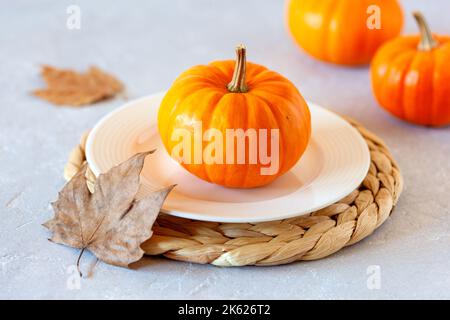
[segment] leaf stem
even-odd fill
[[[80,276],[81,277],[83,277],[83,275],[80,269],[80,260],[86,248],[87,247],[83,247],[82,250],[81,250],[76,263],[77,269]]]

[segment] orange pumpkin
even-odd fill
[[[287,16],[288,28],[296,43],[308,53],[316,58],[327,62],[344,65],[357,65],[369,63],[379,46],[400,33],[403,25],[403,15],[402,10],[397,0],[289,0],[287,7]],[[377,26],[377,19],[380,18]]]
[[[310,138],[311,128],[309,107],[295,86],[283,76],[260,65],[246,62],[246,49],[240,45],[237,49],[237,60],[216,61],[206,65],[195,66],[182,73],[175,81],[164,97],[158,113],[158,126],[161,138],[168,153],[179,161],[184,168],[201,179],[227,187],[248,188],[266,185],[295,165],[305,150]],[[233,144],[228,141],[223,143],[223,148],[211,152],[213,157],[223,152],[223,158],[228,156],[234,161],[217,161],[213,163],[192,159],[199,145],[193,141],[190,145],[190,150],[185,148],[176,157],[172,154],[182,141],[176,133],[189,132],[194,138],[200,122],[204,134],[212,128],[227,138],[227,129],[234,130],[242,129],[245,133],[249,128],[258,132],[265,128],[267,134],[265,138],[258,137],[257,145],[259,150],[265,143],[267,155],[278,154],[278,165],[275,172],[271,174],[262,173],[262,168],[267,168],[268,164],[259,157],[253,163],[250,158],[250,136],[245,139],[245,162],[238,160],[238,141],[234,139],[234,149],[229,149]],[[204,155],[213,141],[202,140],[199,149]],[[274,135],[272,129],[278,132],[278,148],[272,146]]]
[[[373,91],[378,101],[382,107],[397,117],[413,123],[423,125],[438,126],[450,124],[450,37],[433,35],[422,15],[416,12],[414,15],[421,31],[421,35],[399,37],[384,45],[375,56],[371,68],[371,74]]]

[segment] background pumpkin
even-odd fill
[[[225,136],[225,129],[268,129],[279,129],[279,171],[274,175],[261,175],[260,167],[268,167],[259,162],[255,164],[197,164],[181,163],[183,167],[201,179],[227,187],[248,188],[265,185],[289,170],[301,157],[309,141],[311,131],[310,114],[307,104],[295,86],[288,80],[279,74],[257,64],[246,62],[246,49],[241,46],[237,48],[237,61],[227,60],[193,67],[181,74],[175,81],[163,99],[158,114],[158,125],[161,138],[169,154],[179,142],[171,139],[172,133],[178,129],[186,129],[194,133],[193,122],[202,121],[203,132],[210,128],[217,128]],[[246,143],[246,154],[249,154],[248,143]],[[204,149],[207,143],[203,143]]]
[[[369,63],[379,46],[400,33],[403,25],[403,16],[401,7],[397,0],[289,0],[287,7],[287,17],[288,27],[296,43],[312,56],[321,60],[333,63],[347,65],[356,65]],[[380,8],[380,15],[381,29],[369,29],[366,22],[370,16],[368,9],[372,4]]]
[[[414,15],[421,31],[421,35],[399,37],[385,44],[376,55],[371,66],[371,74],[373,91],[380,105],[395,116],[416,124],[437,126],[450,124],[450,37],[444,36],[433,36],[425,20],[421,14],[416,12]]]

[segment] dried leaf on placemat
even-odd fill
[[[77,263],[78,268],[80,258],[85,249],[89,250],[99,259],[110,264],[121,266],[126,266],[140,259],[144,253],[140,245],[152,236],[152,226],[158,215],[161,207],[165,199],[174,186],[169,187],[156,191],[142,199],[136,200],[136,195],[139,188],[139,177],[143,167],[145,157],[153,151],[138,154],[119,165],[110,169],[107,173],[99,175],[94,187],[94,193],[91,193],[87,187],[85,175],[87,168],[86,163],[82,168],[64,187],[59,193],[58,200],[52,203],[55,214],[54,218],[44,224],[53,234],[50,240],[56,243],[67,245],[81,250]]]
[[[40,89],[33,92],[36,96],[40,97],[56,105],[64,105],[79,106],[89,104],[112,97],[123,90],[123,86],[121,82],[111,75],[108,74],[96,67],[92,67],[84,74],[67,69],[59,69],[49,66],[43,66],[41,74],[47,85],[47,89]]]

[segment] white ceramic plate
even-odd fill
[[[94,128],[88,137],[86,149],[87,161],[95,175],[108,171],[111,167],[124,161],[136,153],[156,148],[157,152],[147,157],[141,176],[141,186],[139,196],[168,185],[177,184],[176,188],[170,193],[162,208],[163,212],[173,215],[198,220],[228,222],[255,222],[275,220],[306,214],[331,204],[344,197],[357,188],[364,178],[368,170],[370,162],[369,150],[362,136],[349,124],[333,113],[313,103],[309,103],[312,117],[312,136],[309,146],[300,160],[290,171],[265,187],[244,190],[240,189],[231,189],[208,183],[189,173],[168,155],[160,139],[157,128],[157,112],[164,93],[159,93],[130,102],[104,117]]]

